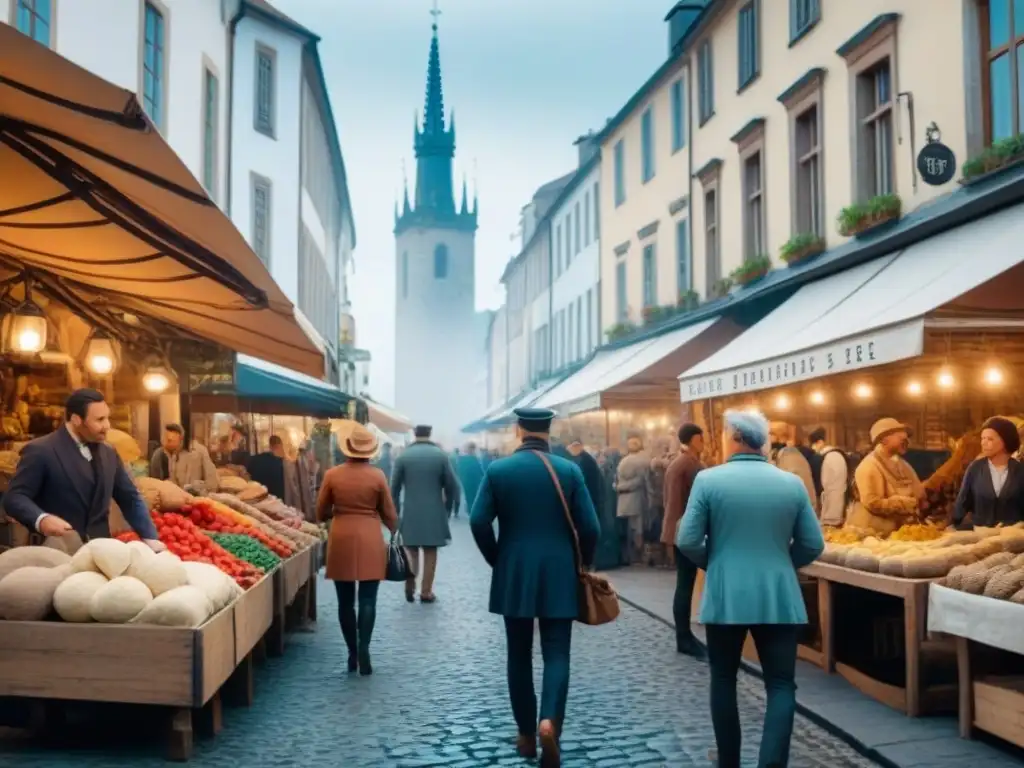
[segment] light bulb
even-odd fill
[[[789,397],[785,394],[779,394],[775,400],[775,405],[776,409],[781,410],[787,410],[790,406],[791,402]]]
[[[864,383],[860,383],[854,389],[854,395],[860,399],[867,399],[871,397],[873,391],[870,385]]]
[[[148,372],[144,374],[142,380],[143,386],[148,392],[155,393],[163,393],[170,385],[170,381],[168,376],[162,372],[157,370]]]
[[[114,362],[112,358],[106,355],[98,354],[90,357],[88,361],[88,366],[90,371],[98,375],[106,375],[111,373],[114,367]]]
[[[911,380],[913,381],[908,382],[906,389],[907,393],[913,396],[917,396],[921,394],[923,390],[921,383],[915,380]]]
[[[756,403],[751,403],[744,408],[745,411],[749,413],[758,413],[759,411],[758,407]]]
[[[988,368],[985,372],[985,382],[991,386],[998,386],[1002,384],[1004,380],[1004,376],[1002,370],[999,368],[994,366]]]
[[[825,400],[825,396],[823,392],[819,390],[814,390],[810,395],[810,402],[816,405],[820,405],[824,404]]]
[[[20,332],[17,337],[17,351],[22,352],[36,352],[42,349],[42,340],[40,335],[35,329],[27,329]]]
[[[655,427],[655,423],[652,421],[647,421],[645,425],[647,431],[653,431]]]
[[[944,389],[950,389],[954,386],[955,382],[953,375],[949,371],[943,370],[937,375],[937,382],[940,387]]]

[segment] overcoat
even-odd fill
[[[448,455],[435,443],[420,440],[407,447],[395,461],[392,472],[391,485],[392,497],[401,509],[401,532],[404,545],[411,547],[442,547],[447,545],[451,538],[448,519],[459,503],[461,492]]]
[[[578,585],[572,534],[562,503],[548,470],[532,451],[537,450],[547,454],[560,482],[577,532],[584,566],[592,564],[600,530],[595,510],[580,468],[570,460],[549,454],[547,442],[529,439],[511,456],[494,461],[488,468],[470,516],[471,530],[481,552],[493,569],[491,583],[489,609],[493,613],[512,618],[545,618],[572,619],[578,616]],[[498,522],[497,536],[492,524]]]
[[[456,466],[459,481],[462,487],[467,506],[471,508],[475,500],[482,482],[484,473],[483,466],[477,454],[461,454],[457,457]]]

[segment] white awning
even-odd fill
[[[807,285],[739,337],[679,377],[682,402],[753,391],[881,365],[919,356],[923,352],[925,316],[1011,269],[1024,260],[1024,205],[1018,205],[916,244],[903,251],[892,254]]]
[[[513,410],[533,406],[544,407],[537,401],[563,379],[557,377],[542,382],[535,388],[519,395],[510,402],[496,414],[486,419],[488,425],[497,426],[503,424],[513,416]]]
[[[713,318],[625,346],[600,352],[583,368],[559,384],[537,401],[536,406],[554,409],[564,416],[591,411],[602,407],[602,396],[617,387],[628,384],[632,380],[656,366],[667,357],[692,341],[719,322],[718,318]],[[688,363],[702,358],[698,356],[679,364],[670,375],[669,381]]]

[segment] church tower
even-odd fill
[[[437,439],[452,448],[460,427],[474,419],[479,404],[470,392],[484,362],[480,318],[475,310],[475,234],[477,227],[477,202],[469,203],[465,180],[461,190],[461,203],[457,209],[452,174],[456,143],[454,111],[446,122],[444,107],[437,20],[438,12],[435,8],[428,62],[423,121],[414,120],[414,146],[416,161],[415,191],[412,203],[406,183],[400,210],[396,203],[394,231],[396,243],[396,408],[418,423],[433,424]]]

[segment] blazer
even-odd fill
[[[736,454],[721,466],[704,470],[696,476],[676,541],[678,548],[698,566],[707,569],[700,619],[703,624],[753,625],[764,624],[807,624],[807,614],[796,571],[814,561],[824,549],[824,539],[806,490],[801,479],[774,466],[759,454]]]
[[[996,496],[987,459],[983,457],[972,462],[966,470],[955,504],[952,523],[960,527],[967,515],[971,515],[973,525],[989,527],[999,524],[1010,525],[1024,521],[1024,466],[1014,458],[1009,459],[1006,479],[1000,493]]]
[[[55,515],[67,521],[83,539],[110,536],[108,519],[111,499],[116,502],[129,526],[143,539],[158,539],[146,504],[114,449],[105,443],[91,444],[94,459],[90,462],[83,457],[75,440],[65,426],[48,435],[29,442],[22,449],[18,465],[3,501],[5,512],[31,531],[36,531],[39,518],[45,514]],[[98,461],[100,473],[98,488],[93,464]]]
[[[492,569],[489,610],[493,613],[512,618],[546,618],[573,619],[578,616],[578,582],[572,534],[561,499],[546,466],[532,451],[539,451],[546,454],[559,480],[578,536],[584,567],[592,563],[600,531],[597,516],[580,468],[572,461],[550,454],[546,441],[528,439],[511,456],[497,460],[488,467],[470,515],[471,532],[483,556]],[[498,523],[497,536],[492,525],[496,519]]]

